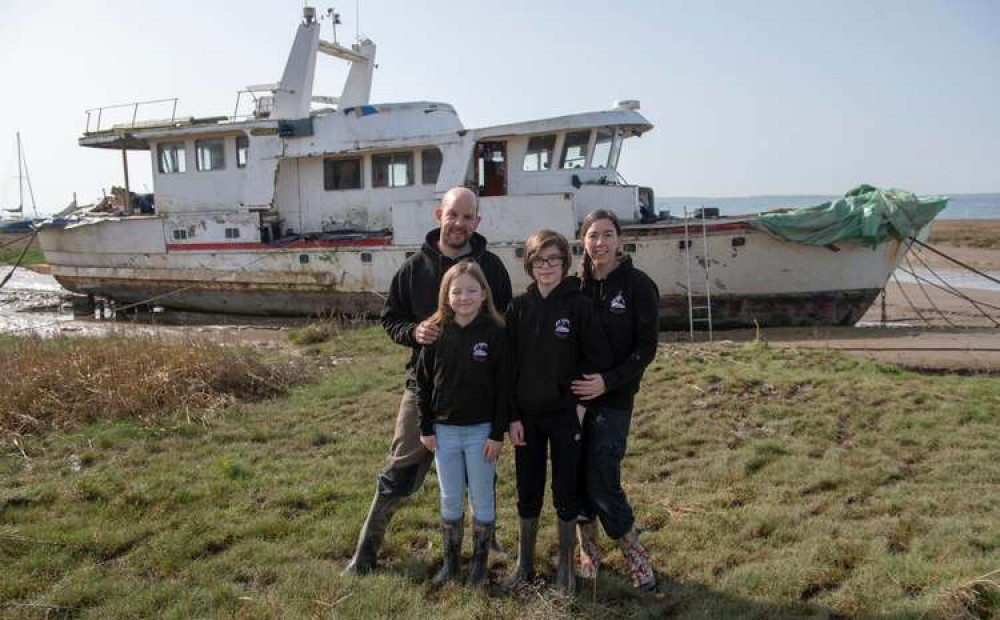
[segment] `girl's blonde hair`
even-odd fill
[[[448,269],[442,278],[438,298],[438,306],[436,311],[428,320],[439,325],[453,322],[455,313],[449,304],[449,290],[454,280],[460,276],[467,275],[473,278],[482,288],[484,292],[484,300],[480,313],[484,312],[499,326],[504,326],[504,319],[495,306],[491,289],[481,268],[475,261],[465,260],[454,265]]]

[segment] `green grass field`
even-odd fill
[[[398,618],[419,619],[514,618],[851,618],[894,619],[1000,618],[1000,536],[1000,378],[926,376],[829,352],[776,350],[760,345],[665,345],[647,373],[632,428],[624,478],[661,579],[658,593],[638,594],[627,585],[620,553],[604,540],[609,562],[596,584],[581,581],[581,595],[571,601],[539,585],[511,595],[496,586],[514,559],[493,558],[492,586],[485,592],[454,585],[435,592],[425,583],[440,561],[436,482],[432,478],[394,521],[385,545],[382,571],[363,579],[339,576],[350,555],[388,445],[400,393],[405,352],[375,328],[333,331],[331,340],[299,346],[288,355],[307,359],[317,378],[276,399],[232,405],[209,415],[185,410],[144,424],[124,419],[23,436],[6,434],[0,470],[0,618]],[[516,534],[512,454],[507,446],[500,468],[498,535],[505,548],[514,549]],[[547,505],[538,547],[542,577],[550,577],[556,548],[554,515]]]
[[[24,234],[0,234],[0,264],[15,264],[24,247],[24,243],[27,239]],[[46,262],[43,253],[35,238],[22,260],[21,266],[29,266]]]

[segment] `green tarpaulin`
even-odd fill
[[[948,197],[919,197],[907,191],[895,189],[878,189],[865,184],[848,192],[843,198],[811,207],[782,212],[774,212],[760,215],[752,223],[788,241],[821,246],[846,241],[875,246],[891,237],[903,239],[916,234],[946,207]]]

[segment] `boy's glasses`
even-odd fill
[[[530,263],[533,268],[550,267],[555,267],[562,266],[565,259],[561,254],[557,256],[543,257],[537,257],[532,259]]]

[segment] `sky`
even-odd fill
[[[904,188],[922,194],[1000,192],[1000,3],[994,0],[684,1],[509,0],[505,2],[413,0],[354,0],[315,5],[320,14],[333,5],[342,16],[339,41],[353,42],[356,28],[379,45],[372,102],[443,101],[453,105],[468,128],[610,108],[615,100],[637,98],[655,130],[626,143],[619,170],[629,182],[652,186],[658,196],[739,196],[769,194],[841,194],[859,183]],[[93,201],[103,189],[122,182],[121,153],[78,147],[89,108],[177,96],[180,116],[232,115],[239,88],[279,80],[301,14],[302,0],[171,0],[1,0],[0,11],[0,207],[17,204],[15,132],[20,130],[39,211],[52,213],[66,206],[76,191],[81,203]],[[342,62],[321,55],[313,94],[339,95],[346,72]],[[135,191],[152,191],[148,152],[133,152],[129,158],[131,185]],[[323,39],[332,39],[329,21],[324,21]]]

